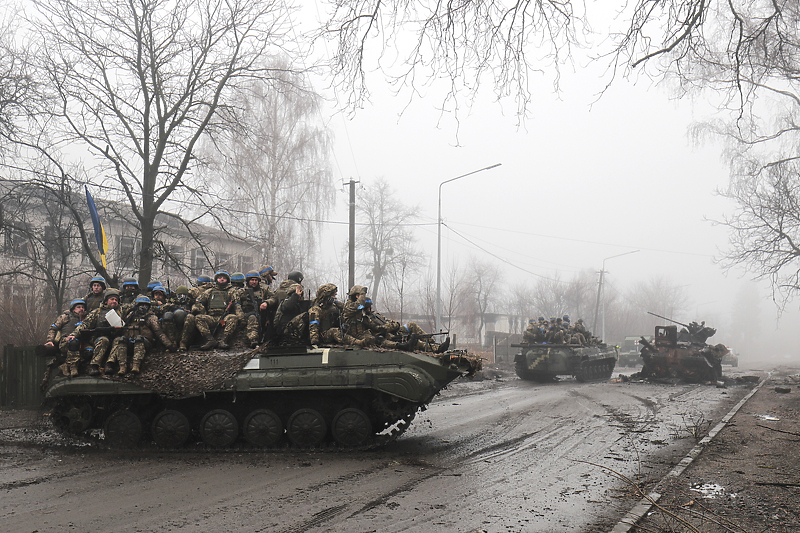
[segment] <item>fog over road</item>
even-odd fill
[[[28,532],[69,531],[196,531],[335,532],[456,531],[460,532],[607,531],[635,502],[630,490],[606,470],[657,480],[695,444],[688,432],[695,426],[717,421],[750,389],[741,385],[722,390],[708,385],[664,385],[622,382],[533,384],[507,376],[495,380],[455,382],[418,415],[405,435],[385,448],[364,452],[250,452],[242,450],[219,452],[137,450],[129,452],[105,451],[96,446],[73,447],[35,444],[36,439],[7,430],[0,431],[0,452],[4,465],[0,472],[0,531]]]

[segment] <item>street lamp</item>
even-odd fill
[[[441,191],[444,184],[460,179],[477,173],[498,167],[502,164],[500,163],[494,165],[473,171],[444,181],[439,184],[438,193],[438,222],[437,259],[437,280],[436,303],[436,314],[434,327],[434,331],[439,331],[441,324],[441,238],[442,216],[441,210],[442,206],[441,199]]]
[[[632,250],[624,253],[609,257],[604,259],[600,273],[600,275],[594,320],[592,329],[596,331],[598,310],[600,306],[601,294],[602,292],[602,300],[603,306],[602,321],[601,340],[605,341],[605,298],[603,280],[604,282],[605,264],[607,260],[638,252],[639,250]]]

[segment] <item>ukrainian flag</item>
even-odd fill
[[[88,189],[88,186],[85,185],[86,197],[93,225],[95,237],[97,243],[101,261],[104,268],[107,268],[106,259],[106,253],[108,249],[106,234],[101,222],[93,199]]]

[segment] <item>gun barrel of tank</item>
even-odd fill
[[[687,328],[688,330],[689,326],[688,325],[669,318],[653,313],[648,311],[647,313],[651,315],[668,321],[682,326]]]

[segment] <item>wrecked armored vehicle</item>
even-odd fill
[[[567,375],[574,376],[577,381],[582,382],[607,380],[611,377],[618,358],[618,348],[614,346],[609,346],[603,343],[595,345],[586,346],[566,344],[528,343],[511,345],[521,349],[515,356],[515,370],[520,379],[544,383],[554,381],[558,375]]]
[[[73,434],[102,429],[107,443],[116,447],[130,447],[149,439],[163,447],[180,447],[192,438],[199,438],[212,448],[231,446],[241,438],[252,447],[314,447],[331,440],[344,447],[365,447],[381,445],[396,438],[406,429],[418,410],[423,410],[436,394],[449,383],[462,375],[471,376],[481,368],[481,359],[458,349],[434,355],[398,351],[341,346],[315,348],[302,346],[224,352],[152,353],[140,374],[70,377],[56,376],[59,370],[53,369],[46,393],[46,406],[50,406],[53,423],[61,430]]]
[[[640,339],[643,346],[640,353],[643,361],[643,367],[640,373],[643,378],[677,378],[683,381],[695,383],[720,380],[722,376],[721,363],[723,358],[728,352],[728,348],[722,344],[708,345],[705,341],[716,333],[716,329],[705,326],[704,322],[700,324],[693,322],[687,325],[679,324],[685,327],[679,332],[676,325],[656,326],[653,340],[649,341],[643,337]]]

